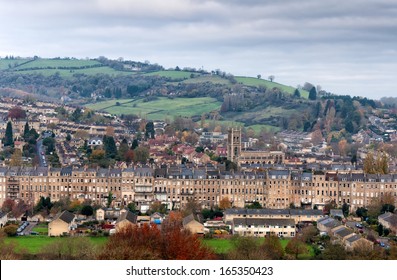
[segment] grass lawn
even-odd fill
[[[45,223],[42,223],[38,224],[31,230],[37,232],[41,235],[48,235],[48,225]]]
[[[59,237],[39,236],[20,236],[16,237],[6,238],[6,242],[16,242],[16,250],[21,250],[25,249],[28,253],[35,254],[39,253],[42,248],[60,239],[68,238],[70,237]],[[105,244],[108,238],[106,237],[84,237],[89,239],[93,244],[97,246],[101,246]]]
[[[202,241],[204,245],[212,249],[213,249],[214,252],[218,254],[222,254],[226,253],[232,249],[233,247],[232,243],[231,243],[230,239],[203,239]]]
[[[135,114],[139,116],[144,117],[150,120],[163,120],[166,118],[172,118],[176,116],[182,116],[189,117],[219,109],[221,103],[215,99],[210,97],[194,98],[180,98],[170,99],[165,97],[161,97],[156,100],[148,102],[144,102],[143,100],[125,99],[107,101],[91,104],[87,104],[86,107],[96,110],[103,110],[112,114]],[[120,106],[116,106],[116,102],[120,102]]]

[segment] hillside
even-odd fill
[[[195,122],[203,119],[225,125],[237,124],[252,128],[257,132],[264,128],[273,130],[288,129],[311,131],[326,128],[328,132],[346,130],[351,133],[366,125],[366,106],[376,106],[367,100],[355,99],[348,97],[339,97],[322,92],[310,100],[308,91],[259,78],[236,76],[218,70],[210,72],[188,68],[182,70],[178,68],[166,70],[160,65],[134,61],[112,60],[102,57],[95,59],[56,58],[52,59],[34,58],[9,58],[0,60],[0,89],[7,89],[6,94],[30,93],[34,98],[60,101],[61,96],[70,103],[80,106],[84,104],[90,109],[99,110],[113,114],[134,114],[150,120],[169,119],[179,116],[192,118]]]

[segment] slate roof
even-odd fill
[[[182,222],[183,226],[184,226],[188,224],[193,221],[198,221],[196,222],[202,223],[202,216],[201,218],[200,214],[191,214],[189,215],[182,219],[184,220]]]
[[[69,224],[70,223],[72,222],[75,217],[75,215],[74,214],[70,212],[65,210],[65,211],[62,212],[58,214],[54,217],[54,221],[55,220],[59,219]]]
[[[137,215],[136,215],[130,211],[125,211],[127,212],[123,212],[117,220],[116,223],[118,223],[122,221],[126,220],[134,224],[138,223],[137,222]]]
[[[294,219],[277,219],[257,218],[235,218],[233,219],[233,223],[236,227],[236,225],[249,226],[257,226],[261,225],[266,226],[291,226],[295,227],[295,223]]]
[[[337,235],[341,237],[342,238],[343,238],[351,234],[352,233],[353,233],[352,231],[345,227],[344,227],[340,229],[339,229],[334,232],[334,235]]]
[[[360,235],[356,235],[356,234],[352,236],[345,240],[348,242],[352,243],[361,239]]]
[[[2,218],[8,214],[4,212],[3,212],[0,210],[0,218]]]

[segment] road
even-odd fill
[[[40,139],[37,142],[37,154],[39,158],[39,166],[42,167],[46,167],[47,165],[47,163],[45,159],[45,150],[43,145],[42,144],[43,141],[42,138],[38,138]]]
[[[22,231],[23,235],[30,235],[31,232],[34,226],[36,226],[37,223],[35,222],[30,222],[28,226]]]
[[[365,227],[365,226],[361,229],[363,230],[363,234],[364,236],[368,236],[370,234],[374,236],[376,240],[377,240],[382,243],[385,244],[385,248],[389,246],[389,239],[384,237],[379,237],[378,232],[375,231],[368,227]],[[362,224],[361,222],[351,221],[347,221],[346,224],[347,227],[352,228],[357,234],[359,230],[355,225],[358,224],[356,223]]]

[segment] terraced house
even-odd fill
[[[272,168],[253,171],[229,172],[220,170],[214,166],[208,164],[204,166],[188,166],[184,165],[164,166],[139,166],[123,169],[99,169],[66,167],[62,168],[38,168],[18,167],[0,168],[0,204],[7,198],[20,199],[31,204],[36,202],[42,197],[50,197],[53,202],[65,197],[82,200],[88,199],[100,205],[105,205],[111,199],[113,206],[121,207],[133,201],[140,210],[147,210],[153,202],[158,201],[167,205],[169,209],[181,208],[190,200],[194,199],[204,208],[209,208],[219,204],[222,199],[228,198],[233,207],[241,207],[254,202],[258,202],[264,207],[274,209],[286,209],[292,205],[309,209],[316,207],[320,209],[325,205],[333,201],[340,206],[345,203],[350,205],[351,210],[369,205],[373,198],[379,198],[388,194],[397,197],[397,174],[381,175],[372,175],[361,173],[330,171],[324,171],[304,172],[292,169],[280,169]]]

